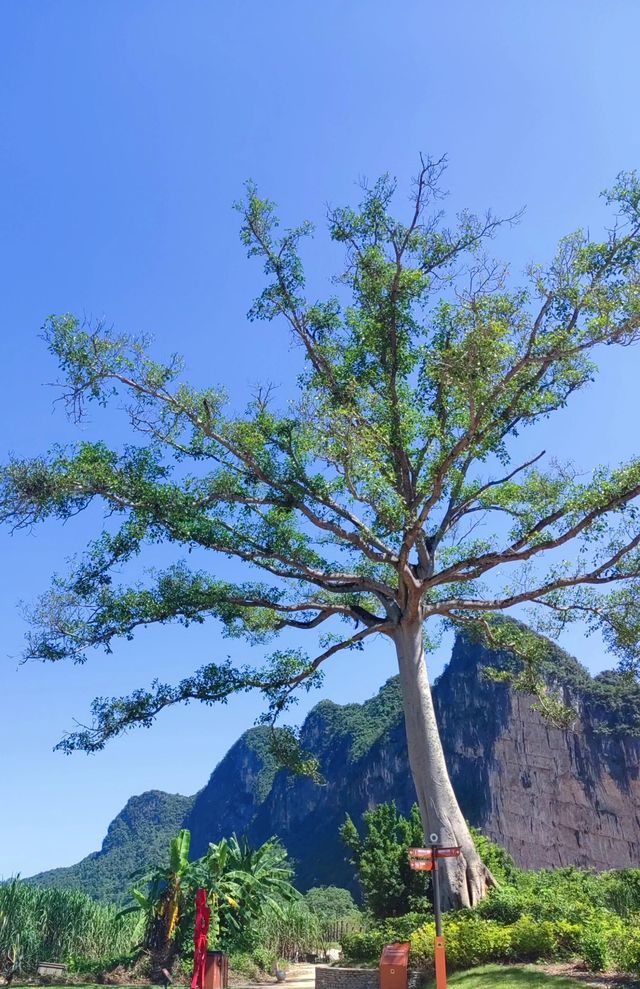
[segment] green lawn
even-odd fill
[[[451,974],[448,978],[448,986],[457,989],[527,989],[539,987],[548,987],[548,989],[575,989],[579,986],[585,987],[585,983],[562,977],[550,976],[539,970],[528,966],[511,966],[487,965],[467,971]],[[429,984],[429,989],[435,987],[435,982]]]

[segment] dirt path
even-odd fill
[[[275,978],[268,982],[250,984],[246,989],[266,989],[267,986],[277,986],[281,985],[283,989],[315,989],[315,965],[309,964],[293,964],[288,967],[286,981],[282,984],[277,983]]]

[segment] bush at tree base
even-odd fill
[[[518,869],[510,855],[475,828],[470,828],[477,851],[500,884],[476,908],[446,914],[444,926],[449,966],[454,969],[498,961],[528,962],[580,958],[589,969],[596,971],[611,967],[640,976],[640,869],[613,870],[602,873],[571,867],[536,871]],[[382,901],[379,896],[372,898],[368,928],[341,939],[346,959],[358,963],[376,963],[386,942],[411,940],[413,962],[428,971],[433,967],[434,923],[430,913],[406,913],[381,919],[375,915]],[[351,820],[347,820],[349,847],[355,847],[357,863],[373,834],[376,853],[379,845],[387,851],[381,858],[380,876],[375,877],[375,854],[359,878],[365,893],[378,890],[380,879],[388,872],[390,856],[406,861],[408,844],[416,839],[409,820],[400,815],[393,804],[386,804],[364,818],[364,838],[360,837]],[[391,902],[393,912],[411,902],[407,888]],[[378,832],[383,832],[387,842],[380,842]]]
[[[614,870],[600,874],[571,867],[552,870],[527,871],[516,868],[507,858],[502,861],[502,884],[475,908],[446,914],[444,922],[448,964],[451,969],[463,969],[490,962],[520,962],[553,961],[577,957],[592,971],[614,968],[633,975],[640,975],[640,869]],[[357,963],[378,961],[384,943],[395,940],[411,940],[413,963],[427,971],[432,971],[435,929],[432,916],[408,914],[381,922],[371,919],[369,929],[343,938],[345,957]],[[482,850],[496,861],[495,847],[489,841]]]

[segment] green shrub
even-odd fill
[[[546,920],[540,921],[524,914],[510,927],[511,949],[512,960],[521,961],[527,961],[550,960],[556,957],[558,948],[556,930],[554,922]]]
[[[582,959],[588,968],[593,971],[602,971],[608,967],[610,946],[608,939],[605,932],[601,927],[589,926],[583,930],[580,940],[580,954]]]
[[[627,931],[626,937],[618,939],[613,960],[616,967],[629,974],[636,976],[640,976],[640,931],[632,929]]]
[[[605,905],[619,916],[626,917],[640,912],[640,869],[626,869],[611,871],[603,874],[599,878],[603,888],[603,897]]]
[[[460,912],[445,919],[444,928],[448,964],[453,969],[471,967],[494,961],[514,961],[523,962],[561,958],[575,955],[579,950],[581,931],[580,926],[564,921],[537,921],[526,915],[519,918],[515,923],[508,925],[478,916],[477,912]],[[420,967],[428,969],[432,968],[435,931],[434,923],[430,922],[421,926],[412,936],[412,958]]]
[[[509,928],[503,927],[494,921],[482,919],[471,914],[445,920],[444,929],[448,964],[451,969],[470,967],[494,960],[505,960],[510,957],[510,939]],[[421,968],[430,969],[433,965],[433,957],[435,933],[435,925],[429,921],[414,933],[411,940],[412,948],[412,958]]]
[[[451,968],[465,968],[487,962],[505,960],[524,962],[580,957],[590,969],[597,971],[612,966],[623,972],[640,976],[640,869],[612,870],[603,874],[571,867],[549,870],[529,871],[517,869],[506,860],[502,865],[506,878],[476,908],[449,914],[444,923],[448,962]],[[411,937],[414,961],[429,971],[433,965],[434,925],[428,921],[416,928]]]
[[[478,915],[487,919],[495,920],[502,924],[512,924],[527,912],[528,898],[517,889],[511,886],[504,885],[492,890],[488,897],[481,901],[475,911]]]
[[[229,963],[232,974],[244,977],[251,981],[255,981],[260,977],[264,970],[257,964],[251,954],[243,952],[235,952],[230,954]]]
[[[509,928],[500,925],[493,921],[470,917],[457,921],[452,921],[446,924],[444,930],[446,940],[447,958],[452,969],[473,967],[493,960],[498,961],[507,959],[510,955],[511,944]]]
[[[397,941],[409,941],[414,931],[424,924],[433,919],[431,914],[415,912],[411,912],[402,916],[392,918],[382,923],[377,923],[372,929],[382,935],[385,943],[389,943]]]
[[[379,959],[383,946],[388,940],[382,930],[372,930],[367,932],[357,932],[345,935],[342,941],[342,947],[345,959],[356,962],[371,962]]]
[[[470,825],[469,828],[477,851],[484,864],[488,867],[496,880],[500,883],[508,882],[517,874],[518,870],[512,857],[506,850],[489,839],[477,828]]]
[[[554,922],[554,931],[556,943],[556,949],[555,953],[556,957],[563,958],[575,957],[579,953],[580,939],[582,930],[581,925],[562,920]]]

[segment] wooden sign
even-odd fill
[[[451,857],[458,857],[461,852],[460,846],[450,846],[438,847],[434,846],[433,848],[411,848],[408,850],[410,867],[417,870],[429,871],[432,867],[434,855],[436,859]]]

